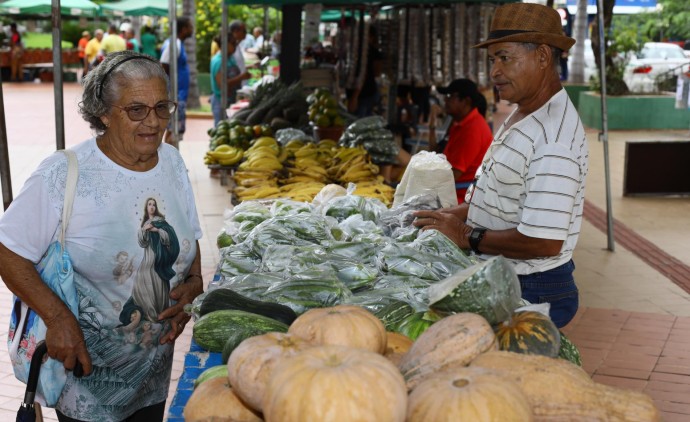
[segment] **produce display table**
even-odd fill
[[[168,422],[184,422],[183,410],[193,391],[194,382],[203,371],[214,366],[221,365],[222,361],[221,353],[215,353],[206,351],[198,345],[192,340],[189,352],[187,352],[185,356],[183,372],[179,380],[176,391],[168,412]]]

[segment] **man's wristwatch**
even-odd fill
[[[485,234],[486,230],[485,228],[473,228],[469,236],[469,243],[471,248],[473,252],[477,254],[481,254],[481,251],[479,249],[479,245]]]

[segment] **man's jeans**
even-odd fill
[[[522,292],[522,297],[531,303],[550,303],[550,316],[556,326],[560,328],[568,324],[572,319],[577,311],[579,303],[579,294],[573,276],[575,266],[572,260],[558,267],[543,272],[518,276],[520,281]]]

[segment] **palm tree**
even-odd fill
[[[197,70],[196,47],[196,36],[191,36],[186,39],[184,45],[190,69],[190,80],[189,93],[187,103],[187,108],[199,108],[200,106],[199,92],[197,80],[198,71]],[[183,16],[189,17],[193,23],[196,18],[196,4],[195,0],[183,0],[182,5],[182,12]]]

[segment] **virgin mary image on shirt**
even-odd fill
[[[138,245],[144,249],[144,255],[138,269],[132,292],[132,299],[143,311],[145,319],[154,322],[158,321],[158,314],[170,306],[169,294],[170,290],[170,282],[176,275],[173,267],[180,252],[180,245],[174,229],[165,219],[158,207],[156,198],[148,197],[145,204],[144,215],[138,233]]]

